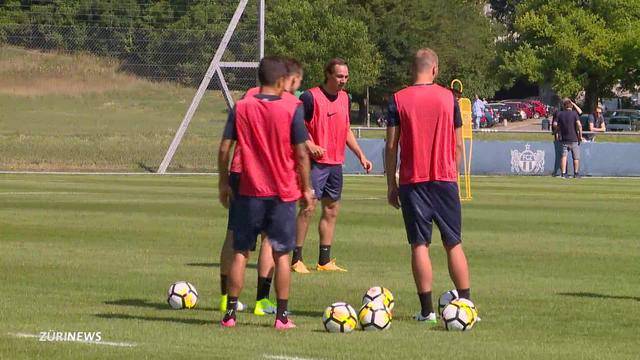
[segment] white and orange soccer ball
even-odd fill
[[[191,283],[184,281],[179,281],[172,284],[169,288],[167,295],[167,301],[170,306],[174,309],[190,309],[195,307],[198,301],[198,294],[196,289]]]
[[[357,318],[357,314],[352,306],[344,302],[336,302],[327,307],[324,312],[322,321],[326,331],[334,333],[348,333],[352,331],[356,328],[358,323]]]
[[[392,292],[388,289],[381,286],[374,286],[367,290],[362,299],[362,305],[365,305],[370,302],[376,302],[386,306],[391,315],[395,306],[395,301]]]

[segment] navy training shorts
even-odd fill
[[[401,203],[402,212],[409,244],[430,244],[434,220],[441,234],[443,243],[447,246],[453,246],[461,243],[461,230],[462,220],[458,186],[456,182],[448,182],[434,181],[403,185],[399,186],[399,196]]]
[[[330,198],[335,201],[340,201],[343,184],[343,178],[342,165],[338,164],[334,165],[327,164],[323,164],[312,162],[311,167],[311,179],[316,199]]]
[[[236,213],[233,248],[237,251],[255,251],[257,238],[260,233],[265,232],[274,251],[279,252],[288,252],[294,250],[296,243],[296,201],[284,202],[276,197],[263,198],[244,196],[240,195],[236,200]]]

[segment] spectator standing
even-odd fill
[[[474,120],[474,127],[475,129],[479,129],[481,120],[484,115],[486,107],[484,102],[476,93],[474,102],[472,107],[472,111]]]
[[[554,134],[558,134],[562,149],[561,166],[561,170],[563,178],[568,178],[567,169],[567,162],[568,152],[571,151],[572,155],[574,170],[574,178],[579,178],[580,145],[582,140],[582,128],[579,117],[582,111],[574,102],[567,98],[563,99],[563,109],[557,113],[554,119],[553,126]]]

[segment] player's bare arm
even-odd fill
[[[229,208],[230,201],[232,196],[232,191],[229,185],[229,170],[228,172],[231,150],[235,142],[236,141],[229,139],[223,139],[220,144],[218,154],[218,159],[219,181],[218,185],[219,195],[219,201],[225,208]]]
[[[388,199],[388,203],[396,209],[400,209],[400,204],[398,196],[398,186],[396,177],[398,146],[400,135],[400,128],[396,126],[387,126],[387,139],[385,153],[385,170],[387,181],[388,191],[387,195]]]

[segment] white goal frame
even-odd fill
[[[260,62],[222,62],[221,60],[241,18],[244,13],[249,0],[240,0],[235,12],[217,49],[206,73],[172,141],[157,171],[157,174],[165,174],[167,169],[170,164],[204,94],[214,76],[217,75],[221,85],[223,94],[228,107],[231,108],[235,105],[222,71],[223,68],[257,68]],[[265,0],[258,0],[259,24],[258,32],[259,42],[259,59],[264,58],[265,22]]]

